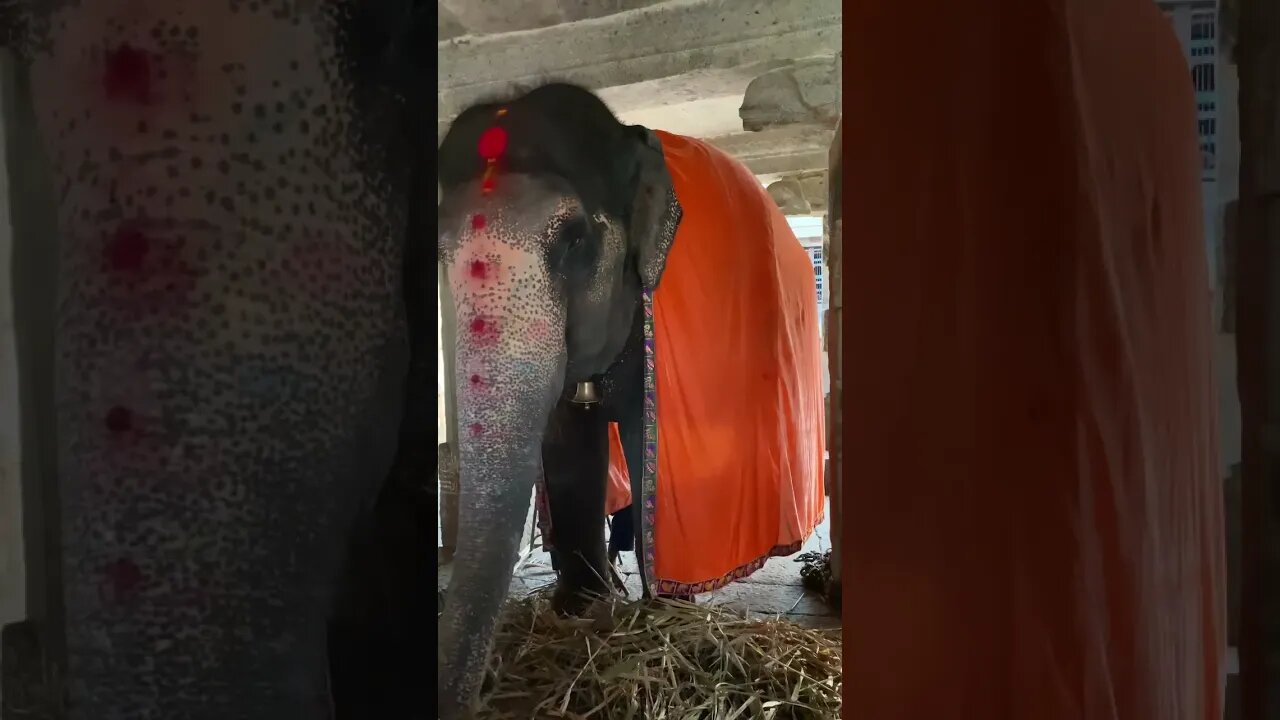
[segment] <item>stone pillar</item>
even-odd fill
[[[1238,374],[1242,415],[1242,466],[1241,493],[1242,529],[1240,655],[1242,714],[1245,720],[1280,718],[1280,349],[1280,294],[1275,286],[1280,282],[1280,92],[1280,5],[1271,0],[1240,0],[1239,8],[1239,40],[1236,55],[1239,74],[1240,119],[1239,234],[1235,244],[1238,301],[1235,306]]]
[[[439,508],[441,528],[441,544],[438,555],[440,562],[450,562],[457,545],[458,502],[459,496],[459,475],[457,452],[456,388],[453,383],[456,339],[453,304],[448,288],[446,269],[438,265],[438,296],[440,319],[440,356],[439,360],[443,376],[443,385],[441,418],[444,428],[443,442],[438,445],[437,469],[439,488]]]
[[[828,589],[828,597],[839,603],[842,578],[842,489],[843,481],[842,414],[843,360],[842,317],[842,210],[840,201],[842,162],[842,123],[838,123],[831,146],[828,185],[828,210],[824,224],[825,245],[824,254],[828,269],[829,306],[825,320],[825,340],[829,366],[830,390],[827,400],[827,446],[830,459],[827,467],[826,480],[830,502],[830,520],[832,547],[831,562],[831,585]]]
[[[13,348],[16,358],[17,453],[21,461],[19,475],[3,481],[19,483],[22,564],[21,603],[25,619],[4,625],[0,632],[0,720],[56,720],[62,716],[62,670],[65,666],[59,494],[53,376],[55,291],[57,284],[57,237],[55,184],[36,126],[27,69],[9,50],[0,54],[0,124],[3,128],[12,244],[10,286],[0,290],[13,293]],[[5,535],[1,540],[12,541],[14,535]]]

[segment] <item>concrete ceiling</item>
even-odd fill
[[[550,80],[574,82],[594,89],[622,121],[705,139],[744,162],[762,181],[784,183],[770,191],[786,209],[824,212],[827,158],[839,107],[839,74],[836,60],[841,34],[840,0],[483,0],[439,0],[439,140],[456,113],[475,102],[501,96]]]

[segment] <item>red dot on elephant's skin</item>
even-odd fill
[[[481,384],[481,377],[477,374],[473,374],[470,378],[470,382],[473,386],[477,386]]]
[[[129,595],[135,592],[142,583],[144,578],[140,568],[132,561],[126,558],[121,558],[107,565],[104,573],[112,591],[119,597]]]
[[[103,81],[104,90],[108,99],[142,103],[148,102],[151,94],[151,59],[147,52],[133,47],[126,43],[106,54]]]
[[[112,267],[118,270],[136,270],[141,267],[150,245],[149,239],[141,232],[135,229],[127,228],[121,228],[108,242],[106,246],[107,258]]]
[[[470,425],[470,431],[473,436],[478,436],[483,435],[484,429],[482,425],[478,423],[474,423]]]
[[[476,214],[471,218],[471,223],[473,230],[482,230],[486,225],[486,219],[484,215],[480,214]]]
[[[471,331],[476,334],[484,333],[487,327],[487,323],[483,318],[477,317],[471,322],[470,327]]]
[[[487,265],[484,261],[477,260],[470,262],[470,274],[473,278],[480,279],[485,279],[487,275]]]
[[[108,430],[114,433],[121,433],[132,429],[133,421],[132,413],[126,408],[119,406],[115,406],[110,409],[107,414],[105,419],[105,423]]]
[[[495,160],[505,152],[508,141],[508,134],[504,128],[495,126],[487,129],[480,136],[478,144],[478,150],[481,157],[487,160]]]

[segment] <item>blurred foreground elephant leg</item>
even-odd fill
[[[606,494],[609,454],[607,419],[599,405],[578,405],[562,400],[553,413],[543,448],[543,465],[552,523],[553,554],[559,577],[553,605],[558,612],[569,614],[581,612],[587,603],[584,594],[607,594],[610,582],[604,535]]]
[[[362,720],[366,718],[427,718],[430,693],[422,689],[421,678],[428,674],[431,618],[424,612],[435,584],[430,570],[438,499],[431,480],[437,441],[436,410],[428,395],[435,382],[437,356],[435,325],[428,309],[436,290],[435,277],[419,271],[425,264],[427,231],[435,218],[413,213],[405,246],[403,292],[409,337],[407,367],[394,363],[391,375],[406,377],[404,384],[390,384],[379,400],[389,416],[391,407],[402,407],[398,433],[388,432],[386,427],[371,427],[360,445],[370,450],[372,456],[361,464],[377,468],[375,459],[394,454],[394,462],[372,506],[363,511],[353,529],[335,617],[329,627],[330,679],[336,720]],[[414,181],[420,189],[422,177],[417,174]]]
[[[428,694],[419,679],[426,674],[429,662],[429,618],[422,608],[429,607],[428,559],[431,546],[426,534],[435,509],[423,500],[423,493],[393,477],[383,490],[375,509],[355,533],[340,611],[330,626],[329,646],[331,680],[336,720],[358,720],[375,717],[427,717]]]

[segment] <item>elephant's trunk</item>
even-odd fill
[[[60,237],[19,238],[19,242],[57,243],[56,398],[66,637],[65,689],[68,720],[332,718],[325,632],[333,609],[343,548],[359,508],[372,500],[390,468],[403,399],[405,335],[399,287],[408,202],[404,175],[389,164],[396,104],[365,76],[368,27],[354,27],[362,5],[326,3],[290,14],[238,11],[236,4],[178,1],[31,3],[30,67],[34,116],[44,135]]]
[[[458,329],[457,367],[460,481],[459,535],[453,575],[440,624],[439,718],[446,720],[462,717],[479,690],[499,613],[508,591],[534,483],[541,466],[541,444],[548,417],[564,385],[565,355],[562,308],[554,301],[546,285],[542,259],[536,254],[481,239],[451,263],[450,272]],[[475,272],[476,255],[489,258],[485,273]]]
[[[493,442],[462,442],[460,456],[462,469],[458,550],[454,562],[454,573],[439,626],[441,650],[438,690],[440,699],[439,716],[442,720],[456,720],[479,691],[498,615],[510,584],[532,488],[540,460],[537,435],[526,428],[518,431],[523,437],[512,437],[510,447]]]

